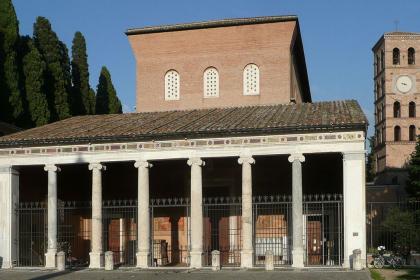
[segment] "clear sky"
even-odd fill
[[[80,31],[86,36],[91,78],[91,86],[96,89],[100,69],[103,64],[109,68],[118,94],[124,105],[124,111],[133,111],[135,104],[135,63],[130,46],[124,31],[128,28],[229,18],[274,15],[298,15],[300,23],[313,100],[357,99],[368,116],[372,127],[373,121],[373,57],[370,49],[384,32],[396,30],[395,22],[399,20],[398,29],[404,31],[420,32],[420,0],[414,0],[274,0],[214,0],[210,1],[188,0],[165,1],[161,0],[70,0],[66,1],[46,0],[13,0],[20,24],[20,33],[33,35],[33,22],[37,16],[46,16],[51,22],[54,30],[70,49],[74,31]]]

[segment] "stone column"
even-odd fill
[[[60,171],[60,168],[52,164],[48,164],[50,165],[45,165],[44,170],[48,172],[48,206],[47,204],[48,222],[47,226],[48,232],[48,243],[47,252],[45,255],[45,268],[56,268],[57,264],[56,262],[57,246],[57,184],[57,172]]]
[[[202,268],[203,242],[203,218],[202,195],[202,167],[205,163],[199,158],[190,158],[187,162],[190,167],[191,165],[191,209],[190,213],[191,217],[191,240],[190,263],[190,268]]]
[[[16,208],[19,203],[19,171],[11,166],[0,166],[0,268],[12,268],[16,259],[17,261],[18,243],[18,218]]]
[[[241,262],[241,267],[246,268],[251,268],[253,265],[253,232],[252,209],[252,175],[251,164],[255,164],[255,160],[250,156],[242,156],[238,159],[238,163],[242,165],[242,239]]]
[[[92,229],[91,252],[89,253],[90,257],[90,268],[102,268],[104,265],[103,242],[102,229],[102,170],[106,170],[105,166],[99,163],[90,163],[89,166],[89,170],[92,170]]]
[[[137,268],[148,268],[150,265],[150,247],[151,243],[150,234],[150,220],[149,197],[149,169],[153,165],[145,161],[140,160],[135,162],[135,167],[138,168],[138,218],[137,223],[138,237],[136,259],[137,257]]]
[[[292,216],[293,220],[292,224],[293,232],[293,236],[292,263],[292,267],[299,268],[304,268],[304,260],[303,227],[303,202],[302,179],[302,164],[305,160],[305,157],[301,154],[291,154],[288,159],[292,164]]]
[[[344,260],[343,267],[350,268],[351,259],[353,254],[353,250],[360,249],[361,253],[360,258],[361,262],[365,267],[366,261],[366,225],[365,182],[365,154],[363,150],[359,152],[347,153],[343,153],[343,203],[344,225]]]

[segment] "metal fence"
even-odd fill
[[[254,265],[259,266],[263,266],[265,262],[265,253],[269,250],[273,252],[275,266],[290,265],[292,260],[291,256],[292,214],[292,205],[291,196],[281,195],[275,196],[261,196],[253,197],[254,240],[254,248],[255,252],[254,257]]]
[[[366,221],[367,239],[367,247],[368,252],[374,252],[378,246],[385,246],[386,250],[393,251],[396,249],[395,246],[396,237],[394,232],[391,231],[384,226],[384,222],[389,214],[394,209],[398,209],[402,211],[411,213],[415,214],[415,211],[420,211],[420,201],[399,201],[397,202],[368,202],[366,207],[367,217]],[[415,225],[420,231],[420,214],[417,214],[417,218],[415,221]]]
[[[242,247],[241,240],[241,197],[211,197],[203,199],[204,230],[203,239],[203,253],[204,257],[203,262],[203,266],[211,266],[211,253],[214,249],[220,251],[220,264],[223,266],[240,266],[241,260],[241,256],[240,252]]]
[[[189,261],[190,235],[191,230],[190,225],[190,198],[173,198],[163,199],[150,199],[151,229],[151,246],[152,250],[151,255],[151,262],[153,266],[189,266]]]
[[[343,223],[343,198],[342,194],[323,194],[319,195],[304,195],[303,199],[304,231],[305,266],[341,266],[344,258],[343,250],[344,246]]]

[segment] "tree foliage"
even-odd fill
[[[103,66],[100,73],[99,82],[97,87],[96,100],[96,114],[113,114],[122,113],[122,106],[120,101],[117,96],[116,92],[111,79],[111,76],[107,68]]]
[[[28,37],[24,37],[21,41],[21,49],[23,57],[22,63],[24,83],[24,87],[26,95],[26,102],[28,109],[29,122],[28,126],[30,127],[43,125],[48,123],[50,119],[50,113],[48,108],[48,104],[44,89],[44,76],[46,68],[45,62],[41,59],[43,58],[35,46],[32,40]]]
[[[374,180],[375,174],[375,166],[373,165],[374,157],[374,148],[375,136],[372,136],[368,138],[370,149],[370,151],[368,155],[367,154],[366,171],[366,182],[371,182]]]
[[[416,145],[415,150],[412,154],[407,168],[408,170],[408,178],[406,186],[406,191],[408,195],[412,198],[420,199],[420,137],[417,141]]]
[[[70,116],[70,110],[68,96],[71,87],[70,72],[70,62],[67,48],[64,43],[59,40],[55,32],[52,30],[50,22],[45,17],[38,17],[34,25],[34,41],[36,46],[40,52],[46,64],[46,78],[45,89],[47,94],[50,112],[52,121],[64,119]]]
[[[18,20],[11,0],[0,0],[0,120],[12,123],[19,125],[23,120],[24,114],[23,99],[19,83],[18,58],[17,48],[18,48],[19,35]]]
[[[94,114],[94,107],[92,103],[91,90],[89,83],[88,56],[87,57],[86,43],[85,39],[81,32],[76,32],[72,44],[72,60],[71,64],[72,68],[72,83],[73,85],[71,97],[72,103],[71,102],[73,115],[77,115]]]

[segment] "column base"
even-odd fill
[[[190,268],[202,268],[202,263],[203,253],[200,251],[191,251],[190,254]]]
[[[252,268],[253,266],[253,250],[242,250],[241,253],[241,267],[244,268]]]
[[[55,268],[57,267],[56,258],[57,253],[57,249],[48,249],[46,254],[45,252],[45,267],[48,268]]]
[[[90,260],[89,268],[103,268],[104,266],[104,256],[103,252],[89,252]]]
[[[293,249],[292,252],[292,267],[297,268],[304,268],[304,253],[303,249]]]
[[[150,252],[147,251],[143,252],[142,253],[141,251],[136,253],[136,261],[137,259],[136,267],[139,268],[149,268],[150,260]]]

